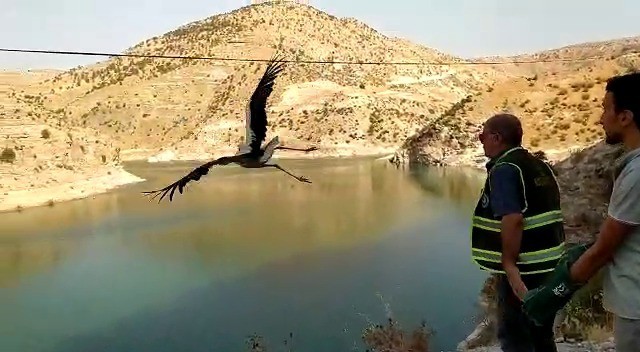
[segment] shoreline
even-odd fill
[[[0,195],[0,213],[20,212],[32,208],[48,206],[52,206],[58,203],[82,199],[106,193],[122,186],[146,181],[147,180],[125,170],[123,165],[130,162],[161,165],[176,162],[204,162],[225,155],[233,155],[236,151],[235,147],[225,149],[219,149],[214,153],[185,153],[161,152],[148,156],[137,154],[134,150],[131,156],[123,158],[120,165],[107,167],[99,170],[98,175],[85,171],[86,176],[74,181],[60,183],[53,185],[13,191],[8,191]],[[354,148],[338,148],[330,152],[320,152],[316,151],[307,153],[295,151],[290,151],[274,154],[273,159],[290,160],[369,158],[379,161],[391,162],[398,149],[374,147],[368,148],[356,147]],[[478,165],[458,156],[446,161],[445,166],[455,166],[478,167]],[[471,151],[465,151],[462,155],[468,156]]]
[[[184,153],[176,155],[172,158],[152,159],[160,153],[150,157],[137,157],[125,158],[120,165],[100,168],[98,172],[90,173],[88,170],[84,172],[85,176],[73,181],[59,183],[52,185],[19,190],[0,193],[0,214],[7,213],[21,212],[33,208],[48,206],[53,206],[58,203],[82,199],[106,193],[122,186],[146,181],[147,180],[125,170],[123,165],[130,162],[161,165],[176,162],[205,162],[223,154],[218,151],[215,155],[208,153]],[[373,158],[377,160],[389,160],[394,154],[387,149],[371,148],[370,152],[350,153],[287,152],[274,155],[274,159],[291,159],[309,160],[314,159]],[[234,148],[230,155],[236,152]]]
[[[120,152],[120,157],[122,161],[157,163],[170,162],[205,162],[223,156],[229,156],[237,154],[237,147],[228,147],[226,148],[217,148],[209,152],[181,150],[166,150],[158,152],[152,152],[148,150],[141,149],[133,150],[135,149],[124,150]],[[319,146],[318,150],[310,152],[294,151],[276,151],[273,156],[273,159],[321,159],[363,157],[386,157],[390,158],[399,150],[400,146],[392,147],[370,146],[358,146],[325,147]]]
[[[49,186],[13,191],[8,191],[4,194],[0,194],[0,213],[21,212],[27,209],[45,206],[52,206],[58,203],[87,198],[96,195],[106,193],[118,187],[130,184],[147,181],[145,179],[125,171],[122,166],[112,166],[100,170],[97,175],[95,174],[70,182],[64,182]]]

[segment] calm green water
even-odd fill
[[[232,167],[216,169],[171,203],[150,202],[139,193],[168,183],[188,172],[194,163],[166,164],[130,164],[126,168],[149,181],[95,197],[17,213],[0,214],[0,351],[14,352],[185,351],[245,351],[247,335],[261,334],[274,350],[283,349],[282,341],[292,332],[294,351],[351,351],[361,346],[361,332],[369,320],[384,324],[387,307],[404,326],[415,327],[424,319],[435,331],[432,348],[450,350],[473,329],[478,292],[485,277],[469,260],[469,219],[483,176],[459,170],[426,168],[409,172],[396,169],[386,162],[367,159],[285,160],[280,164],[311,179],[313,184],[301,184],[274,170],[249,170]]]

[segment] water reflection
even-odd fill
[[[424,191],[431,195],[454,202],[459,205],[475,205],[485,180],[487,174],[480,170],[464,167],[444,167],[434,166],[412,165],[409,171],[410,178],[416,182]]]
[[[58,241],[54,242],[44,241],[25,241],[23,242],[15,242],[8,244],[0,245],[0,288],[5,287],[9,287],[18,285],[20,277],[28,276],[46,270],[51,270],[61,263],[64,258],[72,254],[78,247],[77,243],[70,241]]]
[[[21,213],[3,214],[3,230],[0,236],[0,249],[4,255],[1,262],[0,283],[12,281],[39,266],[54,265],[74,247],[97,236],[103,236],[128,248],[167,258],[197,257],[213,266],[223,263],[235,267],[243,266],[247,269],[268,261],[306,251],[354,245],[365,239],[373,240],[383,234],[396,218],[407,218],[416,213],[415,204],[422,199],[406,176],[385,162],[328,160],[318,162],[286,161],[287,167],[314,179],[313,185],[301,184],[274,170],[249,170],[231,167],[217,169],[199,182],[190,184],[187,191],[172,202],[151,202],[141,195],[141,191],[163,186],[181,176],[196,164],[178,163],[171,165],[130,163],[127,169],[145,178],[148,182],[128,186],[111,193],[49,207],[29,209]],[[36,247],[57,253],[58,261],[27,260],[25,248],[31,248],[32,258]]]
[[[175,215],[192,209],[194,203],[210,210],[208,215],[190,217],[141,232],[137,237],[137,248],[167,257],[184,256],[196,256],[208,265],[220,269],[225,266],[248,271],[267,262],[306,252],[353,246],[366,241],[377,241],[398,218],[405,218],[415,211],[415,206],[422,198],[403,174],[383,163],[354,163],[354,165],[325,166],[320,168],[305,164],[296,165],[299,172],[313,177],[313,185],[297,184],[279,173],[260,170],[256,173],[232,170],[215,175],[204,183],[194,186],[172,207],[164,204],[149,206],[160,210],[150,217],[156,218],[166,217],[166,211]],[[168,181],[165,177],[150,181],[160,185]]]
[[[3,231],[0,237],[0,311],[0,334],[9,338],[0,340],[0,350],[37,351],[160,351],[241,350],[245,334],[256,330],[272,337],[286,336],[292,327],[299,326],[301,350],[318,351],[347,346],[357,338],[364,322],[354,311],[384,315],[376,291],[395,297],[392,307],[404,321],[411,323],[426,318],[441,328],[437,346],[452,346],[473,327],[463,320],[470,317],[482,277],[469,260],[450,260],[468,254],[468,210],[480,187],[471,174],[435,168],[414,169],[408,174],[382,160],[286,160],[281,164],[296,173],[309,177],[314,184],[302,184],[275,170],[249,170],[232,167],[216,169],[170,203],[150,202],[139,192],[164,186],[185,174],[195,163],[155,164],[129,163],[126,168],[148,180],[94,198],[3,215]],[[449,281],[469,285],[469,289],[442,284]],[[350,332],[341,332],[346,323]]]

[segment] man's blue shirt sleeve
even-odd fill
[[[514,165],[506,164],[501,164],[494,167],[491,173],[490,180],[491,187],[490,198],[490,202],[494,216],[501,217],[508,214],[517,213],[521,213],[524,208],[523,188],[519,170]]]

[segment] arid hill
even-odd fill
[[[94,130],[72,126],[63,126],[56,117],[48,117],[43,111],[41,116],[37,116],[38,112],[31,104],[13,98],[17,93],[27,97],[39,97],[33,91],[33,85],[56,74],[56,72],[41,71],[29,72],[11,72],[1,71],[0,76],[0,152],[0,211],[12,211],[35,205],[53,205],[57,202],[88,196],[122,184],[142,180],[125,172],[119,166],[119,154],[117,146]]]
[[[524,145],[533,150],[543,149],[551,159],[558,160],[568,156],[572,150],[592,145],[603,137],[602,129],[597,125],[601,112],[601,103],[607,78],[617,74],[633,71],[640,67],[640,37],[608,41],[579,44],[533,54],[499,58],[486,58],[477,61],[520,62],[524,61],[543,60],[548,62],[497,65],[505,74],[492,82],[486,90],[476,92],[472,98],[466,100],[455,109],[455,113],[445,116],[445,120],[455,120],[462,124],[471,124],[476,127],[489,116],[498,112],[510,112],[520,116],[524,124]],[[433,160],[433,129],[426,128],[420,133],[407,140],[399,155],[406,158]],[[474,164],[483,159],[478,149],[472,151],[464,150],[452,151],[448,156],[439,156],[442,162]],[[550,60],[566,60],[554,62]]]
[[[95,129],[120,148],[124,159],[147,157],[165,151],[169,158],[200,158],[236,147],[244,138],[244,106],[267,64],[263,62],[129,58],[115,58],[98,64],[70,70],[32,86],[34,93],[14,91],[10,93],[14,99],[28,107],[38,122],[50,124],[61,122],[61,129],[80,127]],[[322,149],[315,155],[379,153],[392,151],[405,139],[430,120],[437,117],[454,103],[480,89],[486,89],[485,81],[491,81],[496,74],[492,68],[477,69],[464,66],[418,65],[396,65],[290,64],[277,80],[269,104],[271,133],[280,135],[283,142],[291,144],[317,144]],[[229,13],[213,16],[140,43],[125,51],[132,54],[156,54],[206,57],[269,59],[277,50],[291,60],[370,62],[459,62],[456,58],[404,40],[386,37],[357,20],[337,18],[309,6],[294,4],[262,4],[244,7]]]
[[[264,70],[266,62],[132,58],[114,58],[96,64],[64,71],[4,72],[0,75],[0,135],[4,140],[5,157],[0,165],[2,174],[0,208],[9,210],[36,204],[52,204],[58,201],[95,193],[135,179],[114,167],[122,160],[154,158],[162,160],[206,158],[233,151],[243,139],[246,102]],[[478,70],[464,66],[420,65],[386,65],[290,64],[277,80],[268,106],[270,117],[270,136],[278,133],[285,144],[315,144],[321,148],[313,156],[391,153],[401,142],[458,101],[479,89],[484,89],[495,73],[492,69]],[[386,37],[355,19],[340,19],[305,5],[287,4],[264,4],[244,7],[229,13],[213,16],[140,43],[125,51],[134,54],[160,54],[205,57],[268,59],[277,51],[290,60],[377,62],[457,62],[456,58],[404,40]],[[101,175],[101,187],[90,187],[96,175]]]
[[[632,55],[639,39],[584,44],[500,60],[583,58],[599,55],[599,59],[570,63],[483,65],[464,65],[463,60],[405,40],[387,37],[357,20],[332,16],[309,6],[296,4],[264,4],[248,6],[186,25],[128,48],[125,53],[178,55],[200,57],[267,59],[278,51],[291,60],[362,62],[358,65],[290,63],[278,79],[268,105],[271,136],[277,134],[286,145],[319,145],[313,156],[393,153],[397,148],[447,163],[463,154],[465,163],[478,163],[475,135],[480,121],[498,110],[509,110],[521,115],[526,124],[526,145],[545,150],[549,153],[595,142],[600,132],[596,125],[604,79],[611,74],[628,70],[636,63]],[[10,162],[0,163],[4,189],[32,189],[87,181],[90,175],[113,173],[119,160],[142,159],[160,160],[208,158],[233,151],[244,138],[244,106],[267,64],[263,62],[134,58],[116,58],[62,72],[1,73],[0,78],[0,133]],[[369,62],[425,62],[421,65],[373,65]],[[6,193],[1,203],[8,204]],[[427,145],[428,153],[420,151]]]

